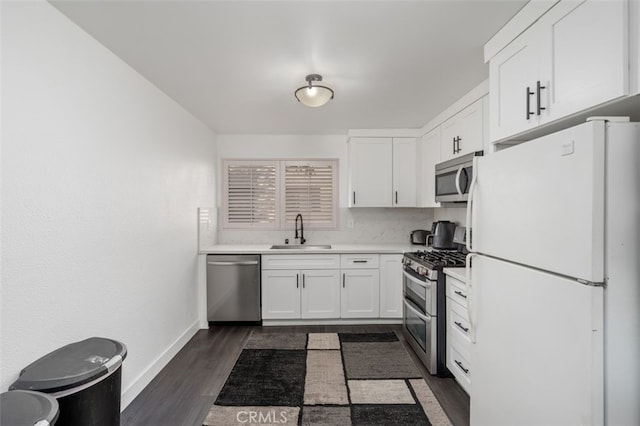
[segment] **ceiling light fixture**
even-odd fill
[[[308,84],[297,89],[294,93],[297,100],[306,106],[311,107],[318,107],[325,104],[334,97],[334,91],[327,85],[323,83],[321,84],[313,84],[313,82],[322,82],[322,76],[318,74],[310,74],[305,77]]]

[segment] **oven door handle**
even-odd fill
[[[411,311],[419,318],[427,323],[431,323],[431,317],[426,315],[416,308],[412,302],[406,299],[404,299],[404,303],[407,308]]]
[[[431,284],[430,280],[422,281],[414,277],[405,271],[403,269],[403,274],[406,278],[415,283],[427,289],[431,289]]]

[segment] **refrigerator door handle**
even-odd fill
[[[468,252],[472,252],[472,232],[473,234],[472,218],[473,196],[477,180],[477,162],[479,157],[474,157],[472,161],[472,176],[471,183],[469,188],[467,204],[466,219],[467,227],[468,231],[466,236],[465,243]],[[457,181],[456,179],[456,184],[458,184]]]
[[[466,282],[468,290],[467,297],[467,310],[469,319],[470,337],[471,343],[476,343],[475,334],[475,325],[476,325],[473,306],[474,300],[474,288],[471,277],[471,262],[473,257],[478,255],[475,253],[469,253],[466,258],[465,274],[466,278]]]

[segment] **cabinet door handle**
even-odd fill
[[[305,274],[302,274],[302,286],[304,290],[305,287]]]
[[[461,151],[460,144],[461,138],[458,136],[456,139],[456,153],[459,153]]]
[[[454,293],[465,299],[467,299],[467,296],[463,293],[459,291],[454,291]]]
[[[542,89],[546,89],[546,86],[542,86],[540,81],[537,81],[536,93],[537,109],[537,116],[541,115],[541,111],[546,109],[545,107],[541,107],[541,91]]]
[[[354,260],[353,263],[368,263],[368,261],[366,260]]]
[[[356,203],[356,193],[357,192],[353,191],[353,205],[357,204]]]
[[[463,370],[465,374],[468,374],[469,370],[469,369],[464,368],[463,364],[459,361],[458,360],[454,360],[455,363]]]
[[[395,203],[397,206],[398,202],[398,191],[395,191]]]
[[[296,288],[299,288],[299,274],[296,274]]]
[[[346,275],[347,274],[343,273],[342,287],[345,288],[345,285]]]
[[[530,90],[530,87],[527,86],[526,89],[526,120],[529,120],[531,115],[534,115],[534,113],[530,111],[530,96],[534,94],[535,93]]]
[[[454,156],[456,153],[456,140],[455,136],[452,140],[453,152]]]
[[[464,327],[461,322],[454,321],[455,325],[459,327],[461,329],[466,333],[469,331],[469,328]]]

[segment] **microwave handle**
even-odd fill
[[[459,195],[463,196],[463,191],[460,185],[460,179],[461,175],[464,170],[464,166],[463,166],[459,168],[456,174],[455,181],[456,189]]]

